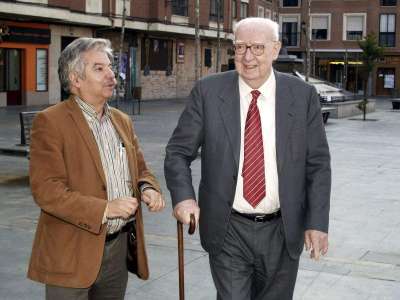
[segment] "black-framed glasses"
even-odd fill
[[[251,53],[256,56],[259,56],[263,54],[264,53],[265,45],[263,44],[252,44],[248,45],[244,43],[237,43],[233,45],[234,51],[235,49],[235,54],[242,55],[246,53],[247,49],[250,49]]]

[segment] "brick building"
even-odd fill
[[[373,31],[379,39],[379,44],[385,47],[384,57],[379,63],[373,73],[372,84],[372,95],[390,95],[393,89],[398,89],[400,85],[400,41],[399,37],[400,23],[396,21],[400,11],[399,1],[393,0],[337,0],[333,1],[327,0],[279,0],[279,22],[281,26],[281,39],[290,54],[295,54],[299,57],[305,58],[306,46],[306,38],[305,33],[309,9],[311,18],[311,27],[310,31],[311,39],[310,45],[311,57],[311,74],[327,80],[356,93],[360,93],[363,89],[360,71],[360,51],[357,41]]]
[[[116,55],[119,51],[123,6],[124,0],[19,0],[14,1],[0,1],[0,106],[48,104],[57,103],[63,97],[57,75],[57,60],[62,50],[74,39],[81,36],[104,37],[111,40]],[[132,94],[143,99],[182,97],[187,95],[192,87],[195,79],[194,55],[195,47],[194,30],[195,18],[195,0],[125,0],[126,13],[125,34],[121,64],[122,68],[121,76],[125,81],[127,95]],[[200,0],[200,24],[201,52],[200,59],[202,76],[216,72],[218,3],[221,3],[220,16],[220,69],[225,70],[233,67],[233,54],[231,50],[232,27],[239,19],[249,16],[276,17],[276,5],[267,0]]]

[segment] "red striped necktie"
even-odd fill
[[[252,96],[252,100],[250,104],[246,119],[244,139],[244,160],[242,172],[243,182],[243,196],[254,209],[266,195],[265,186],[264,152],[263,145],[261,122],[259,110],[257,106],[257,99],[261,93],[257,90],[251,92]]]

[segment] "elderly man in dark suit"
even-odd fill
[[[165,175],[174,206],[174,216],[186,225],[192,212],[199,221],[201,244],[208,253],[212,275],[217,291],[217,299],[292,299],[300,256],[304,243],[312,258],[317,259],[328,250],[328,228],[331,179],[330,156],[322,120],[318,95],[313,87],[294,77],[274,71],[271,64],[278,56],[280,48],[278,24],[268,19],[248,18],[237,23],[234,42],[236,70],[209,76],[197,82],[191,93],[188,103],[166,148]],[[190,165],[201,146],[201,178],[197,204],[192,183]]]
[[[164,201],[158,183],[146,164],[129,116],[107,105],[107,101],[112,95],[116,83],[111,63],[112,53],[109,40],[90,38],[79,38],[66,47],[59,58],[59,74],[61,83],[64,89],[71,94],[69,99],[40,112],[33,122],[31,143],[30,180],[33,198],[41,209],[28,272],[28,278],[46,284],[46,300],[65,300],[74,299],[87,300],[124,299],[128,279],[127,262],[127,227],[129,222],[135,222],[136,226],[138,265],[138,276],[144,279],[148,278],[148,268],[144,240],[141,201],[145,203],[151,211],[158,211],[164,208]]]

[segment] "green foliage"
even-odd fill
[[[357,108],[361,110],[361,111],[365,111],[367,106],[368,100],[364,99],[359,103],[357,104]]]
[[[362,51],[361,56],[361,60],[362,60],[365,73],[364,80],[364,100],[356,106],[363,112],[363,120],[366,121],[366,113],[368,101],[367,96],[367,88],[368,78],[370,78],[373,70],[379,58],[383,57],[384,48],[380,47],[375,34],[371,32],[362,40],[357,42]]]
[[[374,67],[376,63],[379,58],[383,57],[383,54],[384,48],[379,46],[376,36],[373,32],[367,35],[364,40],[362,40],[358,41],[358,44],[362,51],[363,51],[361,55],[361,59],[363,62],[364,67],[365,67],[368,74],[372,72]]]

